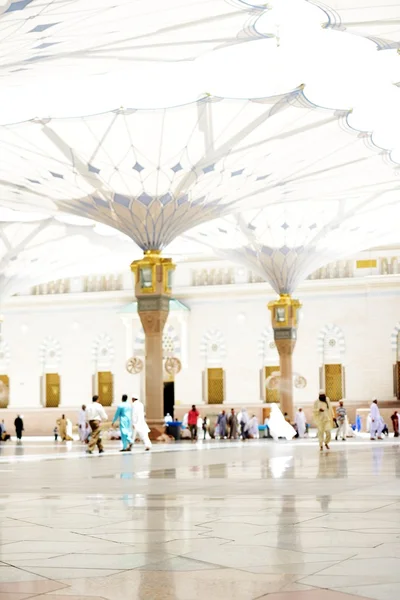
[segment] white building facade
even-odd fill
[[[126,361],[133,356],[144,357],[144,336],[134,301],[130,278],[128,274],[93,278],[93,288],[86,278],[51,283],[11,299],[4,309],[3,337],[0,355],[0,376],[8,378],[9,392],[8,409],[55,407],[78,407],[104,388],[109,405],[118,401],[123,393],[144,398],[144,374],[131,375],[126,369]],[[328,267],[305,282],[296,295],[303,304],[294,361],[294,372],[306,379],[306,387],[295,388],[295,405],[304,407],[312,403],[321,388],[340,394],[349,404],[365,404],[373,396],[389,401],[399,393],[398,377],[400,325],[400,279],[396,251],[385,250],[380,253],[365,253],[345,263]],[[174,356],[180,359],[183,369],[174,378],[176,408],[222,402],[230,406],[265,404],[268,399],[265,386],[266,374],[279,371],[278,355],[274,344],[267,303],[276,296],[270,287],[244,270],[225,263],[208,261],[203,263],[190,262],[178,264],[170,313],[164,333],[164,358]],[[52,405],[46,397],[52,390],[58,397]],[[166,382],[172,378],[165,373]]]

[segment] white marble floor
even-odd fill
[[[315,441],[281,442],[225,442],[156,446],[150,454],[137,447],[132,454],[118,454],[118,444],[109,444],[105,456],[86,456],[80,444],[63,445],[43,440],[27,441],[17,446],[14,442],[0,445],[0,600],[25,600],[32,598],[52,600],[120,600],[128,598],[143,600],[197,600],[206,596],[210,600],[346,600],[357,599],[394,600],[400,597],[400,445],[393,438],[380,442],[352,441],[332,443],[331,451],[320,454]]]

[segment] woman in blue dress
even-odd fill
[[[128,396],[124,394],[122,397],[122,402],[117,409],[114,416],[113,421],[113,426],[117,420],[119,421],[120,427],[121,438],[123,446],[121,452],[129,452],[132,448],[132,406],[127,402]]]

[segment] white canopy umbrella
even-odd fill
[[[161,107],[194,100],[209,90],[195,85],[199,75],[193,71],[193,61],[203,54],[218,48],[260,37],[253,24],[266,7],[257,8],[240,0],[98,0],[54,0],[47,2],[40,0],[0,0],[0,73],[5,90],[0,100],[2,123],[36,117],[81,115],[110,110],[121,103],[145,107]]]
[[[294,197],[259,210],[245,211],[236,217],[231,216],[190,232],[187,236],[196,241],[204,241],[220,255],[236,263],[242,264],[265,279],[280,296],[279,300],[268,305],[272,313],[275,341],[280,357],[280,396],[283,409],[293,416],[293,378],[292,355],[296,344],[299,302],[291,297],[300,282],[315,270],[327,263],[347,256],[381,242],[390,243],[398,239],[397,223],[400,217],[400,206],[397,186],[390,190],[374,193],[352,194],[336,200],[325,197],[297,201]]]
[[[187,234],[188,239],[211,246],[218,255],[244,265],[267,281],[278,294],[292,294],[301,282],[314,271],[327,263],[345,258],[380,243],[390,244],[398,239],[397,223],[400,217],[400,206],[397,189],[385,191],[335,200],[327,198],[302,200],[290,199],[257,210],[245,211],[239,215],[233,215],[196,228]]]
[[[10,72],[23,66],[28,75],[35,70],[40,72],[40,65],[54,63],[71,71],[77,67],[85,70],[88,76],[106,71],[122,61],[173,61],[192,60],[203,52],[254,36],[251,26],[266,6],[257,10],[252,4],[238,0],[188,0],[183,3],[178,0],[127,0],[83,0],[68,2],[56,0],[47,3],[42,0],[0,0],[0,40],[4,50],[1,61],[2,67]]]
[[[98,115],[76,119],[37,120],[0,128],[0,182],[4,205],[14,208],[34,208],[55,214],[60,211],[91,219],[114,227],[134,240],[142,250],[161,250],[190,228],[228,213],[292,199],[341,200],[351,197],[356,202],[366,194],[377,194],[397,186],[398,180],[373,147],[369,136],[360,136],[346,124],[348,113],[317,108],[307,100],[300,89],[280,96],[255,100],[227,100],[209,97],[187,105],[163,110],[118,110]]]
[[[195,63],[201,75],[206,79],[209,91],[217,95],[241,98],[245,93],[250,97],[262,97],[286,92],[301,83],[305,85],[305,93],[309,101],[319,106],[343,110],[351,110],[348,120],[349,124],[356,129],[370,133],[376,145],[390,152],[393,160],[400,163],[400,128],[397,109],[400,104],[400,62],[396,47],[381,52],[375,40],[351,33],[351,28],[321,27],[328,17],[321,4],[304,0],[277,0],[269,3],[270,9],[262,12],[254,27],[263,38],[238,46],[232,45],[200,58]],[[394,4],[390,2],[369,8],[362,5],[361,0],[338,0],[338,4],[354,9],[345,12],[358,24],[368,15],[383,16],[379,23],[383,28],[390,24],[399,27],[399,22],[393,18]],[[384,19],[385,11],[389,11],[388,20]]]
[[[380,49],[400,48],[400,31],[399,4],[397,0],[386,0],[381,3],[377,3],[365,2],[365,0],[329,0],[322,2],[319,0],[311,0],[314,4],[322,9],[326,14],[326,26],[331,28],[344,29],[352,33],[366,37],[374,41]]]

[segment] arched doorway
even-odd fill
[[[104,406],[112,406],[114,398],[114,377],[112,371],[112,366],[115,354],[114,344],[110,336],[104,333],[97,336],[94,341],[92,347],[92,356],[94,368],[93,383],[93,393],[99,395],[99,402]]]
[[[204,358],[205,364],[205,369],[203,372],[203,400],[208,404],[223,404],[225,397],[225,378],[224,361],[226,357],[226,345],[223,334],[220,330],[209,330],[203,335],[200,346],[200,355]]]
[[[332,324],[328,324],[322,328],[318,337],[318,350],[320,358],[320,370],[319,374],[320,386],[332,401],[339,401],[345,397],[345,368],[344,364],[345,350],[345,341],[343,332],[340,327]]]
[[[40,378],[41,405],[50,408],[55,408],[59,406],[61,402],[61,378],[59,373],[61,360],[61,345],[58,340],[48,335],[41,344],[39,351],[39,358],[42,369],[42,374]]]

